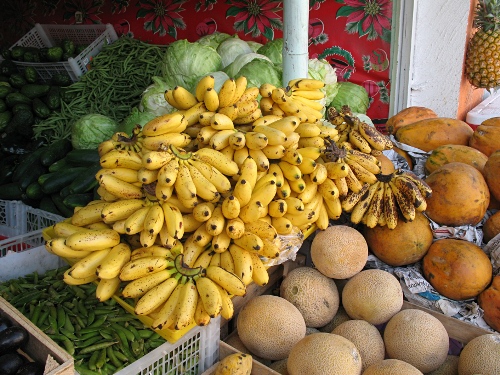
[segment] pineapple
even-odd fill
[[[480,88],[491,89],[500,86],[500,0],[479,0],[475,12],[473,25],[477,30],[471,39],[467,48],[465,67],[465,73],[467,78],[472,85]]]

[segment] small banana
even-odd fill
[[[320,185],[313,183],[310,179],[309,175],[305,175],[303,179],[306,183],[306,186],[304,190],[300,193],[299,193],[297,197],[305,204],[309,203],[314,197],[318,191],[318,188]],[[335,189],[338,191],[335,184],[332,182],[335,186]]]
[[[308,78],[297,78],[299,79],[294,79],[289,81],[288,86],[293,90],[299,89],[300,90],[318,90],[324,87],[325,85],[324,81]]]
[[[122,268],[119,276],[122,281],[129,281],[137,279],[163,270],[172,265],[172,261],[171,261],[164,257],[156,256],[152,256],[150,257],[144,257],[132,260],[125,264]]]
[[[105,249],[94,251],[85,257],[77,261],[70,269],[69,276],[79,279],[84,278],[88,278],[96,275],[96,270],[98,266],[106,256],[107,256],[111,249]]]
[[[272,220],[272,224],[273,226],[276,230],[279,235],[286,235],[291,233],[293,229],[293,225],[290,221],[290,220],[284,217],[273,217]]]
[[[186,110],[192,107],[198,103],[198,100],[197,100],[195,95],[194,95],[185,88],[181,86],[175,86],[173,90],[172,91],[172,95],[174,99],[178,106],[178,109],[185,110]]]
[[[238,108],[238,113],[236,117],[243,117],[248,116],[253,113],[260,107],[260,108],[262,112],[262,98],[260,102],[256,100],[252,100],[245,102],[241,102],[236,105],[236,108]]]
[[[248,82],[246,77],[245,76],[241,76],[235,79],[235,89],[233,97],[232,102],[233,105],[239,102],[241,99],[247,88],[247,86]]]
[[[196,260],[194,264],[193,263],[193,268],[197,268],[202,267],[200,268],[205,268],[209,266],[215,253],[211,248],[207,248],[209,249],[204,250]]]
[[[222,308],[222,298],[215,282],[207,277],[198,277],[195,282],[196,288],[205,310],[212,319],[220,315]]]
[[[211,320],[211,318],[204,308],[201,298],[198,298],[197,304],[194,316],[193,318],[197,326],[205,326],[209,324]]]
[[[209,125],[205,126],[202,127],[198,133],[196,137],[197,141],[201,144],[204,145],[208,145],[210,141],[210,140],[214,135],[218,133],[218,130],[212,128],[209,123]]]
[[[257,252],[262,249],[264,245],[263,243],[263,239],[256,234],[251,232],[244,232],[242,236],[237,239],[233,239],[233,243],[239,247],[247,251],[253,251]],[[234,254],[233,257],[234,260]]]
[[[388,182],[392,190],[394,196],[401,212],[404,218],[408,221],[413,221],[415,218],[416,212],[413,200],[413,197],[409,194],[405,194],[407,193],[406,189],[402,190],[392,180]]]
[[[127,168],[135,170],[139,170],[142,166],[142,157],[137,153],[132,151],[122,150],[112,150],[100,158],[100,164],[102,168],[112,169],[113,168]]]
[[[90,251],[76,250],[71,248],[65,244],[65,237],[55,237],[46,242],[45,245],[46,249],[50,252],[63,258],[76,259],[80,259],[85,257],[91,253]]]
[[[117,277],[109,279],[100,279],[97,286],[96,291],[96,297],[100,303],[108,300],[114,296],[119,289],[121,280]]]
[[[99,184],[104,187],[107,191],[115,196],[123,199],[127,199],[142,198],[144,194],[141,187],[132,184],[121,180],[113,175],[102,175],[99,180]]]
[[[364,184],[361,190],[358,192],[349,191],[348,195],[342,196],[341,194],[341,203],[343,211],[349,213],[353,210],[354,206],[358,203],[365,193],[367,193],[370,186],[369,184]]]
[[[193,266],[195,262],[204,251],[205,247],[200,245],[194,241],[194,233],[188,237],[184,243],[183,258],[184,263],[189,267]],[[198,227],[201,228],[202,226]]]
[[[398,221],[398,217],[397,204],[396,199],[392,191],[391,187],[388,182],[383,183],[384,187],[384,205],[383,207],[386,220],[386,224],[389,229],[394,229],[397,225]]]
[[[208,87],[205,92],[203,98],[203,100],[208,111],[215,112],[216,112],[220,105],[220,102],[219,95],[215,89],[211,87]]]
[[[232,119],[226,115],[222,113],[218,112],[219,113],[216,113],[211,117],[210,124],[211,127],[216,130],[232,130],[234,129],[234,125]]]
[[[132,183],[138,181],[137,174],[137,170],[128,168],[116,167],[118,168],[103,168],[99,170],[96,174],[96,179],[99,180],[100,176],[104,174],[111,174],[123,181]]]
[[[71,220],[71,224],[78,227],[82,227],[93,223],[102,222],[102,218],[101,213],[104,208],[110,203],[103,201],[102,202],[95,204],[85,206],[80,209],[72,215]],[[56,235],[62,236],[63,234],[57,232],[56,227],[59,223],[59,227],[64,226],[64,221],[56,224],[54,228]]]
[[[318,185],[318,191],[322,196],[325,200],[334,200],[340,197],[339,191],[335,183],[329,178],[327,178],[322,184]]]
[[[359,181],[371,184],[374,184],[377,180],[377,178],[373,173],[366,169],[354,160],[350,158],[345,158],[346,161],[352,171]]]
[[[93,230],[87,229],[79,232],[76,232],[68,236],[65,241],[66,245],[74,250],[92,251],[96,251],[113,247],[120,243],[120,234],[112,229]]]
[[[286,212],[288,208],[286,201],[282,199],[278,199],[276,200],[271,201],[268,207],[268,211],[269,215],[273,218],[282,217]]]
[[[179,164],[179,171],[174,185],[177,196],[184,206],[189,207],[195,207],[198,201],[197,196],[197,192],[196,187],[189,170],[188,166],[183,162]]]
[[[237,104],[240,102],[245,102],[250,100],[254,100],[258,98],[259,92],[259,88],[254,86],[252,87],[247,87],[244,92],[236,103]]]
[[[245,133],[238,131],[229,136],[229,145],[235,150],[241,149],[241,148],[245,147],[246,143],[246,138]]]
[[[246,292],[246,286],[243,282],[237,275],[226,270],[220,267],[214,266],[210,266],[205,269],[206,277],[209,278],[230,294],[237,296],[245,296]]]
[[[182,239],[185,231],[184,221],[182,213],[179,208],[173,205],[169,202],[164,202],[161,206],[163,211],[163,215],[169,236],[170,236],[178,240]]]
[[[174,323],[176,318],[175,311],[183,285],[184,284],[178,283],[174,290],[170,295],[168,299],[163,304],[158,312],[155,317],[152,324],[152,328],[157,329],[166,329],[171,327]]]
[[[350,219],[352,223],[356,224],[360,223],[364,215],[368,209],[373,198],[378,189],[379,183],[377,182],[369,187],[367,195],[362,196],[360,200],[356,204],[352,210],[351,213]]]
[[[152,256],[165,257],[173,257],[176,249],[168,249],[162,246],[154,245],[150,247],[143,247],[137,248],[132,251],[130,255],[130,260],[134,260],[139,258]]]
[[[122,295],[127,298],[137,298],[143,296],[147,292],[153,288],[171,277],[177,271],[174,269],[166,269],[161,271],[133,280],[126,284],[122,292]]]
[[[230,195],[225,198],[224,199],[222,203],[222,212],[225,218],[228,219],[233,219],[239,216],[241,205],[240,201],[233,195]]]
[[[264,148],[268,145],[268,138],[262,133],[251,131],[252,132],[247,132],[245,135],[245,145],[250,149],[256,150],[260,150]]]
[[[97,275],[94,274],[90,276],[86,277],[78,278],[71,276],[70,272],[72,271],[72,268],[70,268],[64,272],[63,279],[64,282],[69,285],[82,285],[87,284],[93,282],[97,280]]]
[[[266,285],[269,281],[269,275],[266,268],[263,263],[261,259],[257,253],[249,252],[250,256],[252,260],[252,279],[257,285],[262,286]]]
[[[183,329],[190,325],[194,320],[194,316],[198,299],[199,297],[198,292],[196,286],[190,277],[183,286],[180,292],[179,297],[174,313],[176,317],[174,325],[174,329],[179,330]]]
[[[316,123],[306,123],[304,122],[300,124],[299,125],[295,130],[300,136],[302,138],[306,138],[319,137],[321,132],[321,130],[316,125]]]
[[[172,113],[166,114],[156,117],[145,124],[142,129],[142,134],[147,137],[154,136],[162,135],[168,133],[182,132],[187,128],[188,124],[183,114],[179,112],[174,112]]]
[[[135,314],[140,315],[147,315],[154,311],[167,301],[175,289],[178,284],[178,277],[170,277],[164,281],[159,284],[155,286],[140,297],[137,302],[134,309]]]
[[[221,87],[219,91],[219,106],[221,107],[225,107],[234,104],[234,97],[236,89],[236,83],[234,78],[230,78],[226,80],[225,80]]]
[[[212,214],[210,218],[206,222],[205,224],[206,230],[210,235],[215,236],[219,235],[220,234],[224,231],[225,225],[225,220],[226,220],[222,212],[222,208],[221,205],[217,205],[214,209]]]
[[[220,361],[215,369],[214,375],[250,375],[252,371],[252,357],[250,354],[239,352],[228,355]]]
[[[365,225],[369,228],[373,228],[377,225],[381,215],[383,211],[383,200],[385,188],[383,183],[379,182],[378,181],[376,191],[367,210],[365,214],[366,216],[366,221]]]
[[[325,142],[323,138],[319,136],[314,137],[300,138],[298,142],[298,146],[301,148],[310,147],[316,147],[323,148],[325,144]]]
[[[206,222],[212,215],[213,211],[215,207],[213,203],[209,202],[202,202],[193,208],[193,214],[192,212],[194,219],[195,219],[200,222]]]
[[[196,168],[190,163],[186,163],[192,180],[194,184],[196,193],[199,197],[206,201],[215,201],[219,199],[220,194],[217,190],[216,186],[208,179]]]
[[[212,238],[212,249],[217,253],[222,253],[229,249],[229,245],[231,242],[231,236],[230,238],[224,229],[222,232]]]
[[[211,165],[204,162],[191,159],[189,163],[200,171],[201,174],[213,184],[221,195],[228,193],[231,189],[231,183],[227,177],[220,171],[216,168]]]
[[[204,248],[206,246],[212,241],[213,235],[212,235],[207,231],[206,226],[207,225],[201,225],[201,226],[197,228],[195,232],[191,235],[195,244]]]
[[[369,154],[371,153],[372,149],[372,148],[368,142],[357,130],[353,129],[349,132],[349,142],[356,148],[362,152]]]
[[[340,199],[330,200],[325,200],[324,198],[323,203],[324,207],[326,208],[329,219],[335,220],[339,219],[342,213],[342,207]]]
[[[111,202],[101,209],[101,216],[102,220],[106,223],[112,223],[116,221],[124,219],[131,215],[134,212],[141,208],[145,206],[145,201],[141,199],[125,199],[114,202]]]
[[[227,176],[232,176],[238,174],[239,170],[238,165],[234,162],[226,157],[218,151],[208,148],[202,148],[195,152],[193,155],[194,160],[200,160],[211,165],[217,169],[222,173]]]
[[[201,102],[204,100],[204,96],[205,92],[208,88],[212,88],[213,89],[215,83],[215,79],[213,75],[207,75],[200,79],[195,88],[195,96],[198,101]]]
[[[128,262],[130,261],[131,255],[131,251],[130,246],[124,243],[121,243],[111,248],[107,255],[97,267],[96,271],[97,275],[100,279],[114,279],[118,277],[122,267]]]
[[[360,121],[359,123],[358,130],[362,137],[369,143],[372,148],[376,150],[381,151],[389,149],[392,149],[393,145],[391,141],[386,136],[381,133],[374,127],[364,122]]]
[[[262,220],[256,220],[249,223],[245,223],[245,231],[252,233],[262,239],[265,238],[271,241],[275,239],[278,235],[275,228],[271,224],[266,222]]]
[[[232,122],[237,125],[241,125],[250,124],[254,122],[257,119],[262,116],[262,112],[259,106],[256,110],[246,116],[238,117]]]

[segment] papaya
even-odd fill
[[[493,215],[489,216],[487,220],[484,222],[483,227],[483,243],[487,243],[498,234],[500,233],[500,211],[496,211]]]
[[[491,193],[497,201],[500,201],[500,150],[491,154],[485,164],[483,171],[484,176]]]
[[[432,172],[425,180],[432,190],[432,195],[425,201],[427,202],[426,213],[428,217],[439,225],[456,227],[464,225],[470,225],[475,226],[482,220],[487,210],[490,199],[490,191],[483,175],[475,168],[467,164],[459,162],[452,162],[444,165]]]
[[[395,135],[396,140],[400,142],[427,152],[431,151],[442,145],[451,144],[468,145],[471,137],[474,131],[466,122],[452,118],[439,117],[422,120],[402,127],[398,129]]]
[[[498,275],[493,277],[493,281],[489,287],[479,294],[478,298],[478,302],[479,306],[483,309],[484,313],[483,317],[486,323],[492,328],[497,331],[500,331],[500,275]]]
[[[488,256],[480,247],[469,241],[449,238],[445,238],[434,241],[422,261],[422,266],[423,274],[427,281],[435,288],[437,292],[448,298],[455,300],[463,300],[476,297],[487,288],[492,279],[492,265]]]
[[[485,154],[485,155],[489,156],[495,151],[500,149],[500,117],[496,117],[485,120],[481,123],[474,131],[469,141],[469,146],[479,150]]]
[[[488,159],[488,157],[480,151],[474,148],[467,146],[450,144],[440,146],[433,150],[427,159],[424,166],[427,175],[431,173],[443,165],[452,162],[462,162],[470,165],[476,168],[482,173],[485,164]]]
[[[385,126],[388,134],[395,134],[399,128],[416,122],[422,120],[430,118],[437,118],[438,116],[433,110],[425,107],[416,106],[412,106],[402,110],[388,119]]]

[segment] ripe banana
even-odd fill
[[[172,95],[175,101],[178,106],[177,109],[186,110],[192,107],[198,103],[195,95],[194,95],[185,88],[181,86],[175,86],[172,91]]]
[[[46,242],[45,245],[46,249],[50,252],[63,258],[70,259],[81,259],[92,253],[90,251],[74,250],[65,244],[65,237],[55,237]]]
[[[373,198],[378,189],[379,183],[377,182],[369,187],[367,194],[361,197],[361,198],[356,204],[352,210],[351,214],[350,219],[352,223],[356,224],[360,223],[364,215],[368,209]]]
[[[179,167],[179,171],[176,180],[174,184],[175,190],[178,198],[184,206],[189,207],[194,207],[198,203],[197,196],[197,192],[195,184],[191,175],[188,166],[184,162],[180,162]]]
[[[230,294],[237,296],[244,296],[246,293],[246,286],[243,282],[237,275],[226,270],[220,267],[210,266],[205,269],[206,276],[213,281]]]
[[[148,122],[143,126],[142,130],[142,134],[147,137],[154,136],[162,135],[168,133],[180,133],[184,131],[188,125],[183,113],[178,112],[174,112],[172,113],[159,116]]]
[[[250,256],[252,260],[252,279],[254,283],[260,286],[266,285],[269,281],[269,275],[266,268],[258,254],[250,252]]]
[[[217,92],[214,88],[210,87],[208,87],[205,92],[203,96],[203,100],[208,111],[214,112],[218,109],[220,105],[220,101],[219,96]]]
[[[211,216],[215,207],[213,203],[209,202],[202,202],[197,205],[197,206],[193,208],[193,212],[192,212],[194,219],[195,219],[200,222],[206,222]]]
[[[125,264],[122,268],[119,276],[122,281],[129,281],[138,279],[143,277],[163,270],[172,265],[172,261],[164,257],[158,256],[152,256],[150,257],[144,257],[132,260]]]
[[[213,211],[213,212],[210,218],[206,222],[205,226],[208,233],[213,236],[216,236],[220,234],[224,231],[225,225],[225,220],[226,220],[222,212],[222,208],[221,205],[217,205]]]
[[[154,311],[167,301],[178,284],[178,278],[174,277],[170,277],[156,286],[149,290],[139,298],[135,306],[134,311],[138,315],[147,315]]]
[[[377,182],[377,188],[366,213],[365,224],[368,228],[374,228],[378,223],[379,219],[382,214],[383,210],[383,200],[385,188],[383,182]]]
[[[163,216],[165,220],[165,224],[169,235],[170,236],[178,240],[182,239],[185,231],[184,220],[181,211],[175,206],[168,202],[164,202],[161,206],[163,212]]]
[[[195,282],[197,291],[202,302],[205,310],[212,319],[220,315],[222,308],[222,298],[218,288],[214,281],[213,281],[207,277],[198,277]]]
[[[317,164],[317,165],[314,171],[310,173],[310,178],[311,182],[318,185],[324,182],[328,176],[328,170],[326,166],[326,164]],[[340,164],[338,163],[332,163],[335,164]]]
[[[174,325],[174,329],[179,330],[183,329],[190,325],[193,320],[194,322],[194,316],[199,296],[196,286],[190,277],[183,286],[180,292],[177,304],[174,313],[176,317]]]
[[[228,193],[231,189],[231,183],[227,177],[220,171],[216,168],[211,165],[204,162],[191,159],[189,163],[200,171],[202,175],[212,183],[220,194],[224,194]]]
[[[117,245],[120,243],[120,235],[112,229],[93,230],[88,229],[76,232],[68,236],[65,241],[66,245],[74,250],[97,251],[104,249],[108,249]]]
[[[122,199],[135,199],[142,198],[144,194],[141,187],[132,184],[121,180],[113,175],[102,175],[99,180],[99,184],[104,187],[106,191]]]
[[[196,194],[201,198],[206,201],[216,201],[220,198],[220,194],[214,184],[208,179],[196,168],[190,163],[186,162],[185,164],[188,168],[190,175],[195,187]]]
[[[94,251],[85,257],[77,261],[71,268],[69,272],[69,276],[79,279],[84,278],[88,278],[96,275],[96,270],[98,266],[102,261],[106,257],[110,251],[110,248]]]
[[[130,246],[124,243],[120,243],[112,248],[107,255],[97,267],[96,274],[101,279],[114,279],[118,277],[122,267],[128,262],[130,261],[131,255],[131,251]]]
[[[155,151],[160,150],[164,150],[172,145],[179,148],[185,147],[190,144],[191,138],[187,133],[167,133],[162,135],[146,137],[141,141],[144,149]]]
[[[211,320],[211,318],[204,308],[201,298],[198,298],[197,304],[194,316],[193,318],[197,326],[205,326],[209,324]]]
[[[233,195],[230,195],[225,198],[224,199],[222,203],[222,212],[225,218],[228,219],[233,219],[239,216],[241,205],[240,201]]]
[[[142,157],[137,153],[132,151],[120,150],[112,150],[100,158],[100,164],[102,168],[110,169],[115,168],[126,168],[136,170],[140,169],[143,165],[142,164]]]
[[[73,214],[71,218],[71,224],[78,227],[82,227],[93,223],[102,222],[101,211],[110,203],[102,201],[98,203],[90,205],[86,205]],[[55,226],[54,229],[56,231],[56,235],[64,235],[61,233],[57,233]],[[64,225],[64,221],[56,224]]]
[[[155,317],[152,324],[152,328],[157,329],[166,329],[170,327],[174,324],[176,318],[175,311],[177,304],[179,300],[180,293],[184,284],[178,283],[174,290],[170,295],[168,299],[163,304],[158,312]]]
[[[72,268],[70,268],[64,272],[63,279],[64,282],[69,285],[80,285],[87,284],[93,282],[98,279],[96,274],[87,277],[79,278],[78,278],[71,276],[70,272],[72,271]]]
[[[121,280],[117,277],[109,279],[100,279],[97,286],[96,291],[96,298],[100,301],[98,302],[103,302],[108,300],[114,296],[119,289]]]
[[[243,234],[245,230],[245,226],[244,228],[245,223],[244,222],[241,218],[238,217],[234,219],[227,220],[226,227],[226,232],[230,238],[235,239],[240,238]]]
[[[204,100],[204,96],[205,92],[208,88],[212,88],[213,89],[215,83],[215,79],[213,75],[207,75],[200,79],[195,88],[195,96],[198,101],[201,102]]]
[[[238,165],[234,162],[226,157],[218,151],[208,148],[203,148],[196,151],[193,155],[193,159],[203,161],[214,167],[222,173],[227,176],[232,176],[238,174],[239,170]]]

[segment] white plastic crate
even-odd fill
[[[119,371],[114,375],[199,375],[212,366],[219,359],[220,329],[220,317],[216,317],[208,326],[202,327],[196,326],[174,343],[166,342],[131,364]],[[47,252],[44,246],[40,246],[25,249],[21,252],[10,252],[0,260],[0,282],[21,277],[36,271],[40,274],[67,264],[61,258]],[[41,237],[41,230],[27,235],[9,239],[9,250],[23,248],[27,244],[35,245]]]
[[[20,201],[10,201],[0,200],[0,258],[5,256],[9,251],[18,252],[33,248],[44,244],[42,233],[43,229],[65,219],[61,216],[28,206]]]
[[[88,71],[91,59],[99,53],[105,44],[110,44],[119,38],[111,24],[80,25],[36,24],[33,28],[12,46],[11,49],[15,46],[32,47],[42,48],[55,46],[64,39],[72,40],[76,45],[89,45],[79,55],[64,62],[44,62],[39,63],[14,61],[15,64],[21,72],[28,66],[35,68],[41,80],[47,82],[55,75],[67,73],[74,83],[78,81],[81,75]]]
[[[220,330],[220,317],[216,317],[208,326],[202,327],[198,326],[192,329],[174,344],[167,342],[115,374],[118,375],[200,375],[217,361],[219,356]]]

